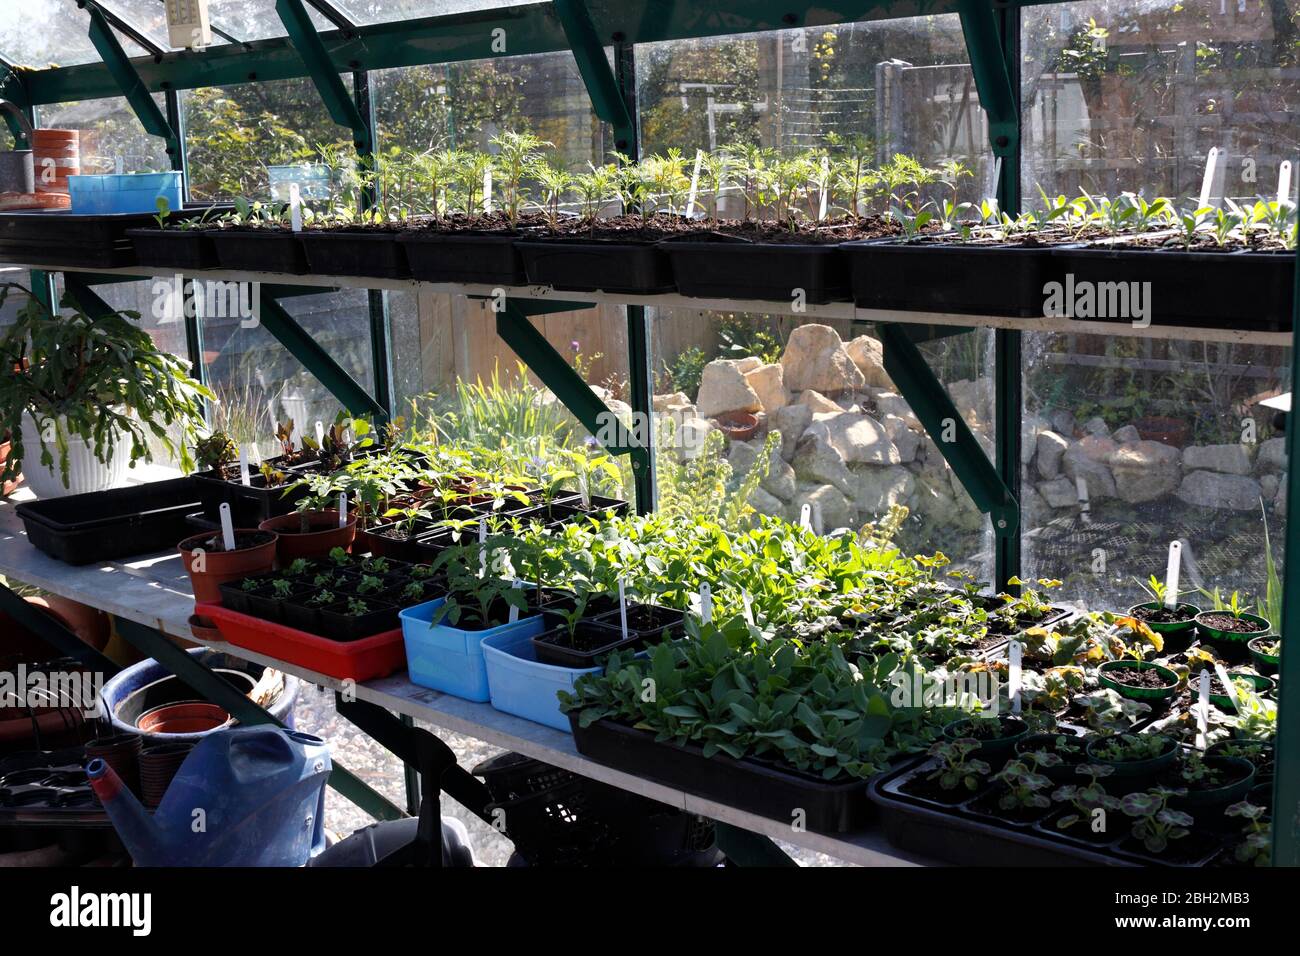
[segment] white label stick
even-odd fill
[[[627,608],[626,602],[625,583],[621,576],[618,581],[618,593],[620,609],[620,620],[622,639],[627,641],[628,635]]]
[[[487,570],[487,553],[486,549],[487,533],[486,518],[481,518],[478,525],[478,539],[480,547],[479,555],[480,559],[480,577],[485,577]]]
[[[520,612],[518,607],[511,605],[509,609],[508,620],[511,623],[518,621]],[[512,589],[521,589],[524,582],[517,577],[512,580]]]
[[[236,550],[236,541],[230,504],[224,501],[219,508],[219,513],[223,540],[224,550],[229,551]]]
[[[1209,207],[1211,203],[1214,182],[1219,151],[1216,147],[1211,147],[1207,154],[1200,196],[1199,208]]]
[[[1210,675],[1208,670],[1202,670],[1199,677],[1198,702],[1196,709],[1196,715],[1198,731],[1197,746],[1202,750],[1206,748],[1208,728]]]
[[[1216,662],[1215,667],[1216,673],[1228,696],[1234,711],[1240,713],[1241,708],[1237,689],[1233,680],[1222,664]]]
[[[346,492],[340,492],[338,502],[339,524],[340,529],[346,527],[348,522],[348,496]]]
[[[823,156],[821,166],[821,179],[819,185],[820,196],[819,221],[825,220],[828,210],[828,204],[830,169],[828,156]]]
[[[1020,715],[1022,706],[1021,695],[1022,673],[1022,645],[1016,641],[1012,641],[1009,645],[1009,689],[1011,694],[1012,714]]]
[[[800,513],[800,518],[799,522],[802,529],[812,530],[811,514],[812,514],[810,503],[805,503],[801,506]]]
[[[704,150],[697,150],[688,198],[687,204],[685,208],[685,215],[689,218],[693,216],[697,199],[699,179],[704,155]]]
[[[319,420],[315,422],[315,432],[317,444],[318,446],[323,447],[325,432],[324,424]]]
[[[700,615],[702,623],[707,624],[711,623],[712,615],[711,586],[706,582],[700,584],[699,592],[700,606]]]
[[[1165,585],[1166,589],[1164,605],[1167,609],[1173,610],[1177,605],[1178,601],[1181,553],[1181,542],[1176,540],[1170,543],[1169,548]]]
[[[240,481],[243,486],[247,487],[251,485],[251,480],[248,457],[248,453],[246,447],[239,448],[239,461]]]
[[[1279,167],[1279,180],[1277,194],[1276,198],[1279,205],[1289,201],[1290,197],[1292,166],[1291,162],[1288,160],[1282,162]]]
[[[300,233],[303,229],[301,194],[298,182],[289,182],[289,199],[291,226],[292,233]]]
[[[490,164],[484,171],[483,180],[483,206],[485,214],[493,212],[493,169]]]

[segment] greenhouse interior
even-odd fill
[[[699,0],[0,0],[0,637],[0,868],[406,867],[1069,866],[1214,871],[1217,887],[1300,859],[1300,664],[1279,659],[1284,634],[1300,630],[1300,531],[1286,520],[1300,480],[1290,469],[1300,143],[1300,0]]]

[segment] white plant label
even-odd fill
[[[577,477],[579,485],[579,490],[580,496],[584,509],[590,509],[590,496],[587,479],[585,473],[579,473]]]
[[[700,585],[699,594],[699,599],[700,615],[702,623],[707,624],[711,623],[712,617],[712,610],[711,587],[706,581]]]
[[[619,577],[618,584],[618,595],[620,610],[620,622],[622,638],[625,642],[628,637],[627,606],[626,601],[625,583],[623,579]]]
[[[487,572],[487,552],[486,548],[487,534],[487,530],[486,519],[480,519],[478,526],[478,535],[480,566],[479,577],[485,577]]]
[[[1021,712],[1022,656],[1022,645],[1016,641],[1012,641],[1009,645],[1009,690],[1011,695],[1012,713],[1018,716]]]
[[[251,486],[251,480],[248,453],[245,447],[241,447],[239,451],[239,467],[241,484],[246,487]]]
[[[1283,161],[1279,167],[1279,181],[1276,199],[1279,205],[1289,201],[1290,197],[1292,165],[1290,161]]]
[[[1196,709],[1196,715],[1198,731],[1197,745],[1200,749],[1205,750],[1207,741],[1210,688],[1210,676],[1208,670],[1202,670],[1199,678],[1198,695],[1198,703]]]
[[[686,218],[692,218],[694,214],[694,208],[697,200],[699,180],[704,153],[704,150],[697,150],[685,213]]]
[[[1237,689],[1231,677],[1221,663],[1215,663],[1215,669],[1216,673],[1221,683],[1225,688],[1234,711],[1240,713],[1241,707]]]
[[[483,206],[485,214],[493,212],[493,169],[490,165],[484,170],[483,181]]]
[[[315,430],[316,440],[318,447],[323,447],[325,432],[323,422],[319,420],[315,422]]]
[[[748,592],[742,592],[743,612],[746,620],[748,624],[753,625],[754,621],[752,609],[752,599]]]
[[[123,158],[120,154],[114,157],[114,169],[115,175],[123,175],[124,171],[124,163]]]
[[[1213,186],[1219,154],[1217,147],[1211,147],[1207,154],[1205,168],[1199,200],[1199,208],[1210,207],[1213,190]]]
[[[289,182],[289,198],[291,225],[292,232],[300,233],[303,229],[302,202],[300,188],[298,182]]]
[[[519,608],[513,605],[509,607],[508,620],[511,624],[517,622],[519,618]],[[524,582],[517,577],[512,580],[512,589],[522,589]]]
[[[1181,560],[1181,542],[1176,540],[1169,544],[1169,549],[1165,582],[1166,592],[1164,602],[1165,607],[1172,610],[1177,606]]]
[[[220,505],[219,512],[224,548],[227,551],[235,550],[236,542],[230,504],[227,502]]]
[[[811,519],[812,511],[810,503],[805,503],[801,506],[800,513],[800,517],[799,521],[801,528],[808,530],[812,530],[812,523]]]
[[[348,496],[346,492],[339,493],[338,503],[339,523],[339,528],[345,528],[348,521]]]
[[[821,176],[819,185],[820,199],[819,213],[818,217],[819,221],[825,220],[828,211],[829,181],[830,177],[829,156],[823,156],[821,164]]]

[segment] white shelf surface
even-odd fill
[[[397,713],[568,769],[585,777],[616,786],[678,808],[859,865],[874,866],[932,865],[890,846],[878,828],[839,836],[794,831],[788,822],[770,819],[684,791],[645,780],[599,764],[578,753],[570,734],[497,711],[488,704],[471,702],[414,685],[403,672],[355,686],[356,696]],[[29,544],[13,503],[31,499],[31,493],[23,488],[7,501],[0,501],[0,576],[54,593],[190,641],[197,640],[187,624],[194,607],[188,578],[177,552],[76,567],[55,560]],[[342,689],[342,681],[293,664],[220,641],[201,641],[208,646],[240,658],[276,668],[323,687]]]

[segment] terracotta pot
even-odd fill
[[[230,720],[229,714],[217,705],[205,702],[189,701],[164,705],[147,712],[138,719],[137,725],[141,733],[151,735],[181,733],[198,733],[218,729]]]
[[[132,792],[139,793],[138,760],[142,747],[142,738],[135,734],[115,734],[108,737],[96,738],[85,745],[84,752],[87,760],[98,757],[111,767]]]
[[[325,558],[336,546],[350,551],[357,532],[357,519],[351,514],[346,525],[339,528],[339,514],[337,510],[323,510],[304,513],[310,530],[305,533],[301,531],[304,514],[295,512],[266,520],[259,525],[259,530],[278,533],[277,555],[279,566],[284,567],[299,558]]]
[[[1153,416],[1139,419],[1132,423],[1137,430],[1141,439],[1156,442],[1183,449],[1189,439],[1190,427],[1187,421],[1174,418]]]
[[[111,623],[109,617],[100,610],[58,595],[49,594],[38,597],[27,598],[28,602],[41,607],[88,645],[102,651],[109,641],[111,634]]]
[[[188,620],[191,631],[196,640],[205,644],[210,642],[222,640],[221,632],[209,619],[196,615],[191,615]]]
[[[734,412],[718,419],[719,426],[726,436],[733,441],[745,441],[752,437],[757,432],[759,425],[757,417],[750,413]]]
[[[221,603],[219,585],[270,570],[274,567],[278,538],[278,534],[248,529],[236,529],[236,535],[269,535],[269,540],[252,546],[230,551],[205,549],[204,545],[214,537],[213,532],[204,532],[183,540],[178,546],[187,572],[190,576],[196,603]]]

